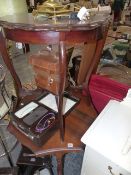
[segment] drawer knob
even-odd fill
[[[111,175],[115,175],[112,171],[112,167],[110,166],[108,166],[108,170],[109,170]],[[124,175],[120,173],[119,175]]]

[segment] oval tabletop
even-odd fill
[[[78,19],[63,18],[61,19],[47,19],[43,17],[35,17],[31,14],[26,14],[22,13],[24,14],[18,14],[6,16],[0,18],[0,24],[2,27],[18,29],[31,30],[40,31],[42,30],[62,31],[83,30],[89,30],[94,29],[101,25],[102,24],[104,24],[109,21],[109,15],[103,14],[98,14],[94,16],[91,16],[90,19],[89,19],[85,21],[81,21]]]

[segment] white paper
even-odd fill
[[[53,94],[48,94],[48,95],[41,99],[39,102],[52,109],[57,112],[58,112],[58,110],[55,97]],[[64,97],[63,100],[63,114],[64,114],[72,107],[76,104],[76,102],[68,98]]]
[[[35,102],[31,102],[16,112],[15,114],[18,118],[22,118],[33,110],[38,107],[38,104],[34,103]]]
[[[89,15],[89,10],[84,7],[82,7],[79,11],[77,15],[77,17],[81,20],[86,20]]]

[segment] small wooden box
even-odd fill
[[[30,64],[33,66],[33,69],[35,73],[35,78],[37,86],[41,88],[45,89],[55,94],[58,94],[59,84],[60,77],[59,74],[59,62],[58,57],[54,54],[48,51],[44,51],[36,54],[31,55],[29,59]]]

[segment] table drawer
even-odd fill
[[[131,175],[131,173],[130,173],[123,169],[119,166],[114,163],[113,162],[97,152],[91,148],[90,147],[86,147],[84,156],[82,169],[81,174],[82,175]]]

